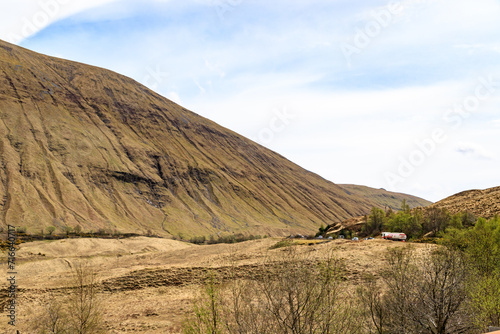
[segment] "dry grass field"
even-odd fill
[[[74,264],[83,259],[98,271],[105,312],[103,316],[110,333],[180,333],[182,323],[200,289],[200,285],[207,276],[207,269],[214,268],[222,279],[230,279],[234,277],[252,278],[263,270],[266,260],[281,256],[285,248],[269,249],[281,239],[272,238],[250,241],[237,244],[195,245],[167,239],[139,237],[119,240],[87,239],[70,239],[47,242],[23,243],[17,253],[17,283],[20,289],[17,312],[18,323],[15,329],[23,333],[33,333],[32,326],[42,311],[50,294],[61,296],[68,293],[68,284]],[[354,287],[365,274],[377,275],[384,266],[384,253],[390,247],[407,247],[411,244],[376,239],[360,241],[338,240],[321,243],[303,241],[294,247],[308,259],[325,257],[331,253],[347,262],[347,279]],[[0,333],[15,333],[3,314],[0,323]],[[428,245],[414,244],[417,249],[426,249]],[[2,279],[2,288],[6,287],[6,282]],[[6,266],[2,265],[2,272]]]

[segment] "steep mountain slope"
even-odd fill
[[[3,225],[9,224],[26,227],[33,233],[50,224],[60,228],[79,225],[85,230],[107,229],[143,233],[149,231],[163,235],[205,235],[220,232],[243,232],[277,234],[315,230],[320,225],[364,214],[376,203],[367,198],[347,193],[340,187],[299,167],[281,156],[166,99],[131,79],[107,70],[43,55],[0,41],[0,219]]]
[[[496,215],[500,215],[500,186],[483,190],[472,190],[461,192],[433,204],[435,207],[447,209],[450,213],[454,214],[467,211],[477,216],[485,218],[491,218]]]
[[[359,185],[345,184],[337,184],[346,190],[350,194],[367,198],[376,203],[378,207],[383,208],[387,207],[396,210],[400,210],[402,201],[405,199],[410,208],[430,206],[433,203],[421,198],[405,194],[387,191],[383,189],[377,189]]]

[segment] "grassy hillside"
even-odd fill
[[[434,204],[433,206],[447,209],[450,213],[454,214],[462,212],[468,212],[480,217],[487,218],[491,218],[496,215],[500,215],[500,186],[483,190],[471,190],[462,192],[449,197]]]
[[[0,223],[27,227],[28,232],[35,233],[52,224],[59,230],[80,225],[84,231],[106,229],[128,232],[191,236],[238,232],[258,234],[285,235],[295,232],[315,231],[320,225],[367,213],[376,203],[367,197],[347,192],[339,186],[305,170],[281,156],[170,101],[129,78],[107,70],[43,55],[0,41]]]
[[[367,198],[376,203],[378,207],[383,208],[387,207],[398,211],[401,207],[402,200],[406,200],[407,203],[411,208],[428,206],[432,204],[432,202],[426,200],[418,197],[405,194],[387,191],[384,189],[377,189],[364,186],[347,184],[338,184],[343,188],[350,194],[360,196]]]

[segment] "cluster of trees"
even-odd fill
[[[134,233],[123,233],[117,229],[101,228],[96,231],[92,230],[84,231],[80,225],[76,225],[73,227],[64,225],[59,227],[49,226],[40,229],[38,233],[29,233],[26,227],[16,227],[16,231],[19,242],[30,242],[38,240],[53,240],[69,238],[92,238],[96,237],[105,238],[127,238],[141,235]],[[153,236],[149,232],[147,236]],[[2,242],[0,242],[0,248],[2,248]]]
[[[361,232],[362,236],[377,235],[384,231],[405,233],[409,239],[414,239],[426,236],[438,236],[448,228],[452,227],[457,228],[463,228],[472,226],[478,219],[473,215],[468,213],[461,213],[453,215],[449,214],[446,210],[434,207],[428,208],[418,208],[411,210],[404,199],[400,212],[395,212],[389,209],[387,212],[378,208],[372,208],[371,214],[365,218],[365,222]]]
[[[85,232],[79,224],[73,227],[65,225],[60,227],[60,229],[64,234],[69,235],[75,235],[79,236],[82,235],[93,235],[93,234],[97,235],[118,236],[122,234],[119,230],[115,229],[105,228],[101,228],[96,231],[90,230]],[[58,229],[54,226],[49,226],[45,229],[50,236]],[[43,229],[42,232],[43,235]]]
[[[238,278],[225,283],[220,281],[213,275],[208,280],[201,298],[197,300],[192,314],[186,322],[184,329],[185,334],[280,333],[373,333],[384,334],[419,333],[440,334],[463,333],[484,333],[489,326],[500,326],[500,217],[489,220],[479,219],[473,226],[463,227],[468,215],[458,215],[449,219],[456,224],[448,223],[446,231],[440,234],[439,244],[417,249],[410,244],[403,244],[387,251],[384,268],[377,277],[365,275],[361,281],[354,284],[345,279],[345,268],[343,262],[331,257],[324,260],[308,260],[298,257],[293,247],[285,247],[283,260],[268,263],[269,270],[260,277],[249,279]]]
[[[232,234],[216,236],[212,235],[208,238],[204,236],[196,236],[189,239],[189,243],[200,244],[215,244],[226,243],[228,244],[233,243],[237,243],[252,240],[257,240],[263,238],[261,235],[245,235],[241,233]],[[267,237],[268,236],[264,236],[264,238]]]
[[[476,322],[481,323],[488,323],[493,326],[500,327],[500,218],[496,217],[489,220],[479,218],[473,227],[465,228],[458,228],[454,227],[447,229],[439,242],[446,247],[465,255],[469,265],[468,271],[470,278],[468,289],[470,300],[471,309],[477,315]]]

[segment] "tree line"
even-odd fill
[[[409,239],[416,239],[426,237],[437,237],[449,228],[454,228],[461,229],[471,227],[477,222],[478,218],[472,214],[465,212],[452,215],[445,209],[434,207],[410,209],[405,200],[402,201],[401,211],[395,212],[390,209],[386,211],[376,207],[372,208],[370,215],[366,216],[360,235],[363,236],[375,236],[384,231],[391,232],[401,232],[406,234]]]

